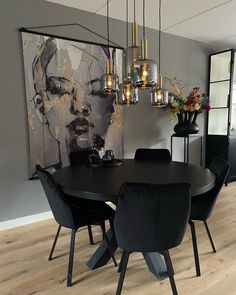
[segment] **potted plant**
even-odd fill
[[[204,110],[209,111],[210,109],[210,103],[209,98],[204,95],[206,94],[200,94],[200,87],[194,87],[187,97],[183,95],[183,90],[185,87],[181,81],[174,78],[171,84],[171,91],[168,104],[167,109],[170,114],[171,120],[177,118],[179,122],[175,125],[174,130],[176,134],[195,134],[199,132],[199,128],[196,122],[197,117],[199,113],[203,112]]]

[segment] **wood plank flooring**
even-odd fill
[[[69,294],[94,295],[110,295],[115,293],[119,275],[112,262],[97,270],[92,271],[87,268],[86,263],[98,244],[93,246],[89,245],[87,229],[83,228],[77,234],[73,277],[74,285],[70,288],[66,287],[66,279],[69,245],[69,230],[63,228],[55,252],[56,258],[50,262],[47,259],[57,227],[53,219],[5,231],[0,232],[0,295],[28,295],[32,294],[47,295],[65,295]],[[178,248],[171,250],[171,254],[176,275],[175,279],[179,295],[236,295],[236,182],[231,182],[228,186],[223,188],[212,216],[208,222],[217,250],[217,254],[212,254],[210,245],[203,224],[199,222],[196,225],[202,275],[198,279],[195,275],[194,261],[189,227],[183,242]],[[131,255],[123,290],[122,295],[152,295],[156,294],[171,295],[171,289],[168,280],[159,281],[149,272],[141,255],[136,253]],[[101,240],[101,233],[99,227],[93,227],[94,236],[96,241]],[[116,256],[119,262],[121,251],[117,249]]]

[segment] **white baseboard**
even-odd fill
[[[2,222],[0,222],[0,231],[9,229],[25,225],[49,219],[53,218],[52,212],[50,211],[46,212],[27,216],[19,218],[6,221]]]

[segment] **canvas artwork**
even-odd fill
[[[69,164],[69,152],[77,150],[95,148],[102,154],[109,149],[113,151],[116,158],[123,158],[123,143],[122,108],[115,104],[115,94],[105,95],[100,91],[100,78],[105,72],[108,55],[108,48],[104,46],[49,37],[23,32],[22,34],[27,106],[28,116],[31,173],[33,174],[37,163],[45,167],[61,167]],[[121,79],[122,67],[122,50],[117,48],[110,48],[110,53],[113,58],[114,67],[117,74]]]

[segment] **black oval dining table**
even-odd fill
[[[162,162],[140,161],[129,159],[123,159],[121,165],[112,167],[111,163],[96,167],[92,167],[84,165],[70,166],[58,170],[52,175],[55,182],[60,186],[64,193],[77,197],[103,201],[109,201],[116,204],[118,200],[119,189],[122,183],[127,182],[137,182],[157,184],[161,184],[183,182],[191,183],[191,192],[192,196],[197,196],[210,190],[215,185],[215,175],[209,170],[195,165],[179,162]],[[143,253],[145,260],[150,271],[160,279],[165,278],[167,273],[165,265],[159,253]],[[105,239],[89,260],[87,264],[90,269],[94,269],[105,265],[111,257]],[[109,230],[108,235],[113,251],[117,250],[117,242],[111,230]]]

